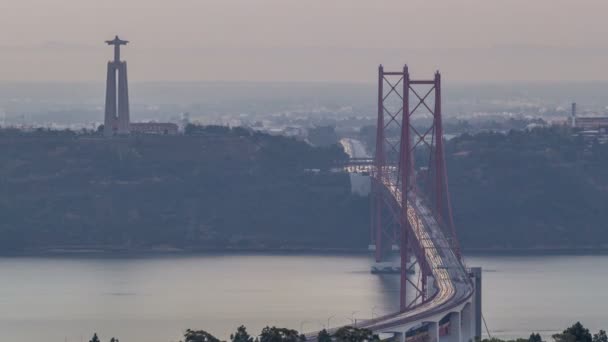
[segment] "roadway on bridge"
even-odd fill
[[[474,292],[474,286],[464,265],[456,255],[433,214],[426,204],[412,192],[408,200],[407,216],[415,237],[424,251],[425,257],[430,267],[434,281],[433,285],[436,291],[431,299],[410,310],[386,315],[375,319],[358,322],[357,327],[371,329],[374,333],[393,332],[405,325],[413,323],[421,323],[430,318],[443,314],[449,314],[452,310],[470,299]],[[391,195],[396,205],[401,206],[401,192],[397,184],[396,172],[390,172],[390,174],[383,177],[381,181],[385,188]],[[310,339],[315,340],[317,335],[309,334]],[[330,333],[334,332],[339,328],[331,329]]]

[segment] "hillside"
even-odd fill
[[[184,136],[146,136],[106,139],[93,134],[78,135],[70,131],[58,132],[40,130],[32,133],[4,129],[0,134],[0,252],[40,251],[64,248],[139,250],[158,248],[183,248],[195,250],[230,248],[329,247],[357,247],[367,245],[367,199],[351,195],[348,176],[326,171],[334,162],[347,157],[337,145],[317,149],[292,139],[252,133],[242,129],[191,126]],[[355,231],[344,238],[334,239],[349,230]]]
[[[461,136],[450,141],[447,145],[447,161],[455,218],[461,241],[466,248],[553,248],[608,247],[608,147],[574,136],[571,130],[563,128],[540,128],[529,131],[512,131],[508,134],[488,133]]]
[[[80,134],[41,130],[30,134],[8,129],[0,133],[0,253],[90,249],[140,251],[178,248],[188,250],[306,248],[364,248],[368,243],[369,199],[350,194],[349,175],[329,172],[330,166],[347,157],[337,145],[314,147],[292,139],[250,132],[237,128],[191,126],[183,136],[146,136],[106,139],[92,133]],[[447,162],[457,230],[464,249],[607,248],[608,241],[608,146],[585,141],[564,128],[546,128],[524,131],[463,135],[446,143]]]

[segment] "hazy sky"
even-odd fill
[[[439,68],[446,79],[463,81],[504,80],[608,80],[608,1],[560,0],[446,0],[442,1],[414,0],[162,0],[0,0],[0,80],[33,81],[104,81],[106,62],[113,53],[103,42],[117,34],[132,42],[122,54],[129,63],[129,81],[172,80],[207,81],[211,80],[373,82],[378,64],[383,63],[388,68],[401,68],[406,61],[415,77],[424,77]]]

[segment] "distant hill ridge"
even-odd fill
[[[367,200],[350,194],[348,175],[326,172],[315,174],[307,173],[306,169],[328,170],[336,161],[347,157],[338,145],[316,148],[292,139],[251,132],[238,128],[190,126],[186,136],[144,136],[108,139],[93,134],[79,135],[69,131],[44,131],[25,133],[14,130],[0,130],[0,252],[42,251],[56,248],[63,249],[156,250],[166,248],[197,250],[232,248],[308,248],[365,246]],[[334,239],[350,229],[356,232],[343,239]]]

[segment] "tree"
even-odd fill
[[[259,342],[297,342],[304,341],[305,337],[299,334],[298,331],[290,329],[273,327],[271,328],[267,326],[262,331],[260,335]]]
[[[556,342],[577,342],[576,337],[568,333],[559,333],[561,334],[556,334],[552,335],[552,337],[555,341]]]
[[[207,332],[203,330],[194,330],[188,329],[184,335],[185,339],[185,341],[183,342],[220,342],[220,340],[214,336]]]
[[[332,338],[330,334],[328,333],[326,329],[324,329],[319,332],[317,339],[318,342],[332,342]]]
[[[94,333],[94,334],[90,341],[88,342],[100,342],[100,341],[96,333]]]
[[[339,329],[334,335],[337,341],[342,342],[354,342],[375,341],[379,341],[379,337],[370,330],[362,328],[358,328],[350,326],[346,326]]]
[[[542,337],[537,333],[532,333],[529,338],[528,341],[529,342],[542,342]]]
[[[241,325],[241,326],[237,328],[237,332],[235,334],[231,334],[229,339],[233,342],[253,342],[253,339],[248,333],[245,326]]]
[[[487,339],[482,339],[481,342],[505,342],[507,341],[494,337],[488,339],[486,338]]]
[[[591,334],[588,329],[584,328],[584,327],[580,322],[576,322],[575,324],[565,330],[560,334],[556,334],[552,336],[556,342],[592,342],[593,339]]]
[[[593,337],[592,341],[595,342],[608,342],[608,337],[605,330],[600,330],[598,333],[593,335]]]

